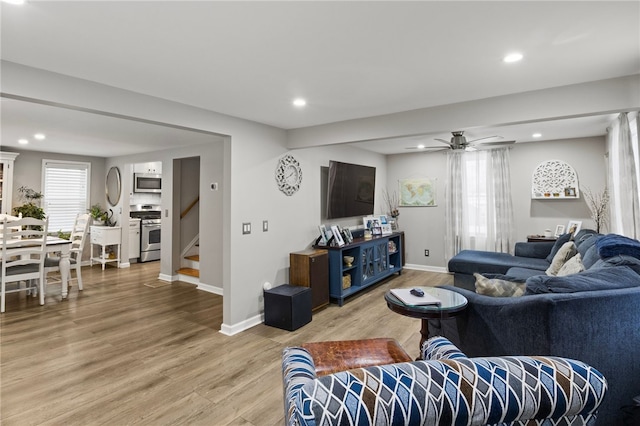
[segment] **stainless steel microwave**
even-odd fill
[[[157,174],[139,173],[134,173],[134,192],[141,193],[161,193],[161,175]]]

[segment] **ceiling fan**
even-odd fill
[[[452,131],[453,136],[450,141],[438,138],[434,139],[437,141],[445,144],[449,147],[427,147],[420,145],[413,147],[408,147],[405,149],[433,150],[438,151],[450,149],[453,150],[474,150],[483,146],[487,146],[506,145],[515,143],[515,140],[505,141],[481,142],[482,141],[488,139],[502,138],[502,136],[490,136],[468,141],[464,136],[464,131]]]

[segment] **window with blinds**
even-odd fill
[[[51,232],[63,231],[68,233],[72,228],[77,215],[89,211],[89,193],[90,163],[43,160],[43,207],[50,221],[48,227]]]

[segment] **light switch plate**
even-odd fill
[[[263,220],[263,232],[267,232],[268,230],[268,222],[267,220]]]
[[[250,234],[251,232],[251,223],[243,223],[243,227],[242,232],[244,234]]]

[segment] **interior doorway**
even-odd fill
[[[174,160],[174,184],[174,203],[179,206],[178,247],[181,280],[199,284],[200,247],[199,243],[200,233],[200,157],[188,157]]]

